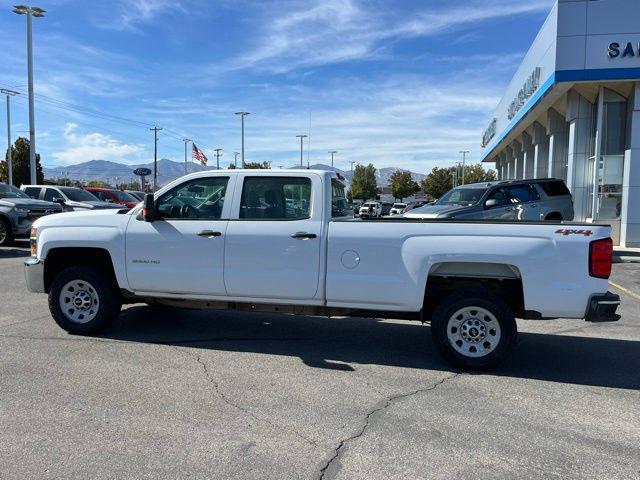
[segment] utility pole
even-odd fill
[[[332,154],[331,155],[331,166],[333,169],[334,165],[334,154],[338,152],[336,151],[329,151],[328,153]]]
[[[163,129],[159,127],[155,126],[149,130],[154,131],[154,158],[153,181],[153,192],[155,193],[157,189],[157,148],[158,138],[157,133]]]
[[[36,169],[35,123],[34,104],[33,69],[32,32],[32,17],[40,18],[44,16],[45,10],[38,7],[33,7],[22,5],[16,5],[13,10],[14,14],[27,15],[27,45],[28,67],[28,88],[29,110],[30,156],[30,180],[31,184],[37,184]]]
[[[224,149],[219,148],[215,148],[217,149],[214,149],[216,158],[217,169],[221,168],[220,167],[219,161],[221,154],[220,152]]]
[[[240,115],[241,117],[241,154],[242,168],[245,168],[245,151],[244,130],[244,120],[245,116],[250,115],[250,112],[242,111],[240,112],[236,112],[235,115]]]
[[[238,155],[241,153],[239,152],[235,152],[234,150],[234,165],[237,169],[237,163]]]
[[[8,178],[8,184],[13,186],[12,161],[11,131],[10,103],[10,97],[20,93],[11,90],[5,89],[0,89],[0,92],[6,95],[7,122],[7,140],[8,144],[7,156]]]
[[[304,138],[306,138],[309,136],[305,134],[300,134],[295,136],[298,138],[300,138],[300,167],[303,167],[303,144]]]
[[[188,164],[187,161],[187,148],[188,144],[191,140],[187,138],[183,138],[182,140],[184,143],[184,171],[186,176],[188,172],[187,169]]]
[[[461,153],[463,157],[462,162],[462,177],[461,179],[462,183],[460,184],[464,185],[465,183],[465,166],[466,154],[470,153],[469,152],[468,150],[463,150],[458,153]]]

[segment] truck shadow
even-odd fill
[[[416,322],[383,322],[372,319],[352,318],[326,318],[253,313],[155,309],[136,305],[124,310],[118,322],[101,337],[126,341],[188,347],[205,349],[298,357],[309,367],[347,371],[353,371],[360,364],[368,364],[448,371],[456,371],[440,358],[431,341],[429,327]],[[525,378],[583,385],[640,390],[640,342],[601,338],[531,333],[520,333],[518,348],[505,365],[486,373],[491,375]]]

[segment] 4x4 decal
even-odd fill
[[[590,230],[578,229],[559,229],[555,231],[556,234],[560,234],[565,236],[572,235],[580,235],[589,236],[593,234],[594,233]]]

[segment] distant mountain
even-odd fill
[[[129,165],[103,160],[92,160],[87,162],[61,167],[50,168],[43,167],[44,176],[48,179],[65,178],[87,182],[94,180],[100,180],[114,185],[117,176],[117,182],[127,182],[139,179],[133,173],[134,168],[145,167],[153,170],[153,163]],[[177,162],[165,158],[158,160],[158,185],[164,185],[185,174],[185,166],[183,162]],[[397,170],[405,170],[393,167],[387,167],[376,170],[376,175],[378,186],[389,186],[391,175]],[[346,171],[323,164],[315,164],[310,166],[311,169],[332,170],[342,175],[349,184],[354,172]],[[215,167],[205,167],[195,162],[187,162],[187,173],[205,170],[215,170]],[[414,172],[410,172],[414,181],[419,182],[427,176]],[[295,165],[289,168],[303,168]]]
[[[129,165],[103,160],[91,160],[91,161],[60,167],[51,168],[43,167],[44,177],[48,179],[65,178],[88,182],[94,180],[99,180],[104,181],[110,184],[114,184],[117,177],[117,182],[128,182],[132,180],[137,180],[140,178],[133,174],[133,170],[140,167],[145,167],[153,170],[153,163]],[[185,164],[182,162],[177,162],[167,159],[160,159],[158,162],[158,181],[159,185],[163,185],[185,174]],[[209,169],[215,169],[215,167],[205,167],[199,164],[192,162],[187,162],[187,173]]]

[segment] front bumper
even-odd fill
[[[590,298],[585,319],[586,321],[593,322],[612,322],[620,319],[620,315],[616,314],[616,311],[620,303],[620,298],[618,295],[608,292],[606,294],[594,295]]]
[[[37,293],[45,293],[44,280],[44,261],[36,258],[30,258],[24,262],[25,279],[26,279],[27,288],[30,292]]]

